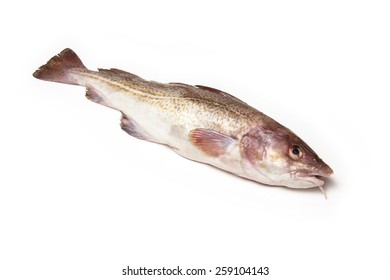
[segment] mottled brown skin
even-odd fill
[[[128,133],[137,138],[171,146],[177,153],[194,160],[210,164],[246,178],[270,185],[282,185],[294,188],[322,187],[323,182],[320,178],[329,176],[333,171],[316,154],[310,147],[291,131],[269,117],[235,97],[225,92],[207,86],[194,86],[178,83],[166,84],[145,80],[133,74],[117,69],[101,69],[97,72],[88,70],[72,50],[66,49],[32,74],[38,79],[85,86],[87,90],[87,98],[94,102],[113,108],[122,112],[121,128]],[[159,121],[159,126],[144,118],[155,117],[154,122]],[[135,114],[143,108],[142,116]]]
[[[148,93],[150,95],[140,97],[140,101],[152,104],[159,109],[163,109],[166,113],[177,115],[177,111],[183,113],[177,117],[185,116],[185,112],[191,112],[191,122],[193,127],[203,127],[229,136],[238,141],[241,147],[241,152],[259,172],[263,172],[269,165],[264,159],[270,149],[278,151],[278,157],[290,166],[289,172],[300,172],[300,174],[316,174],[316,176],[327,177],[333,172],[308,145],[289,129],[237,98],[227,93],[213,88],[202,86],[194,86],[178,83],[167,84],[148,81],[134,75],[129,76],[124,74],[112,75],[111,70],[100,70],[99,74],[107,75],[110,80],[120,83],[124,76],[129,87]],[[302,151],[302,157],[297,160],[289,157],[289,150],[294,146],[299,146]],[[220,147],[208,150],[199,145],[208,155],[218,156],[222,153]],[[285,165],[278,170],[273,165],[272,173],[285,172]],[[195,139],[191,141],[195,144],[201,143]],[[187,120],[178,120],[179,124]]]

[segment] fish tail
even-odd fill
[[[72,75],[69,75],[69,70],[78,68],[79,69],[87,69],[74,51],[66,47],[62,52],[55,56],[51,58],[48,62],[33,73],[33,76],[38,79],[55,82],[77,85],[79,84]]]

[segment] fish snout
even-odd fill
[[[324,166],[321,169],[321,174],[322,172],[321,176],[327,177],[331,176],[334,172],[332,168],[326,164],[324,162]]]

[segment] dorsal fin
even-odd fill
[[[169,82],[170,85],[182,86],[187,87],[194,88],[194,86],[183,83],[177,82]]]
[[[200,89],[216,93],[222,95],[222,96],[230,98],[236,101],[241,103],[246,104],[245,102],[228,93],[225,92],[218,89],[213,88],[211,87],[199,85],[196,85],[194,86]]]
[[[118,75],[122,77],[136,78],[140,79],[140,77],[134,74],[127,72],[126,71],[114,68],[106,69],[98,68],[98,71],[103,73],[114,74]]]

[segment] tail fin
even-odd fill
[[[78,83],[69,75],[68,70],[76,68],[86,69],[86,68],[75,52],[68,48],[66,48],[60,53],[49,60],[48,62],[33,73],[33,76],[38,79],[55,82],[78,85]]]

